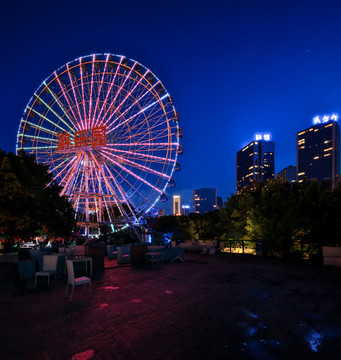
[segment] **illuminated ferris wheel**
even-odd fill
[[[173,105],[173,101],[163,84],[151,71],[136,61],[112,54],[94,54],[73,60],[55,71],[46,79],[34,93],[25,110],[19,126],[16,151],[22,150],[35,155],[37,162],[48,165],[56,181],[63,187],[62,195],[66,195],[73,204],[79,224],[87,229],[106,223],[119,227],[128,224],[136,224],[140,216],[150,210],[158,200],[164,201],[168,198],[165,193],[167,186],[174,187],[173,172],[181,169],[176,157],[183,152],[179,140],[182,136],[182,130],[178,127],[179,116]]]

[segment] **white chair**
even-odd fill
[[[72,286],[72,290],[70,300],[71,303],[73,297],[74,287],[78,285],[84,285],[84,291],[85,293],[86,284],[89,284],[89,292],[91,297],[91,280],[89,277],[85,277],[85,276],[75,278],[74,273],[73,262],[70,260],[66,260],[67,270],[68,276],[68,280],[65,295],[65,299],[67,296],[69,284],[70,285]]]
[[[56,278],[57,272],[57,266],[58,256],[56,255],[44,255],[43,258],[43,270],[35,273],[35,285],[37,285],[37,278],[40,277],[47,277],[48,284],[49,286],[50,280],[50,275],[55,275],[55,279]]]

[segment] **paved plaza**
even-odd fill
[[[168,263],[152,267],[114,266],[102,272],[95,272],[92,278],[92,297],[80,287],[76,287],[72,302],[63,299],[67,281],[63,276],[51,281],[50,286],[34,286],[34,280],[18,281],[15,263],[5,262],[0,263],[0,287],[1,329],[0,346],[2,359],[102,359],[139,360],[174,359],[260,359],[341,359],[341,269],[302,262],[258,257],[249,255],[225,254],[209,255],[185,254],[185,262]]]

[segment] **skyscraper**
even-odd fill
[[[332,115],[316,116],[313,120],[313,126],[297,133],[297,181],[302,182],[304,178],[310,179],[315,178],[319,181],[330,179],[332,180],[332,184],[334,185],[337,177],[340,173],[340,160],[339,156],[340,148],[340,129],[338,123],[337,125],[338,116],[334,114]]]
[[[190,211],[190,205],[182,205],[181,209],[182,209],[181,211],[182,215],[186,216],[189,215]]]
[[[253,141],[237,152],[236,161],[236,189],[238,193],[245,186],[257,181],[263,181],[274,178],[274,166],[275,144],[272,140],[271,142],[269,134],[260,135],[262,134],[257,134],[254,141]]]
[[[173,195],[173,215],[176,216],[180,216],[181,214],[181,204],[180,197],[179,195],[175,195],[174,197]]]
[[[290,165],[282,170],[277,174],[277,177],[285,181],[287,181],[290,183],[297,181],[296,180],[296,166],[294,166]]]
[[[158,217],[161,217],[165,215],[165,213],[164,209],[158,209]]]
[[[204,214],[204,213],[217,210],[217,190],[214,188],[201,188],[193,191],[193,212],[196,213]]]
[[[218,196],[217,197],[217,208],[220,209],[224,207],[224,205],[222,197]]]

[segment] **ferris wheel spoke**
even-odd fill
[[[138,98],[133,102],[133,104],[120,115],[116,118],[114,120],[112,123],[113,126],[122,116],[123,116],[129,111],[146,96],[151,92],[151,90],[159,83],[157,83],[155,84],[145,92]],[[115,127],[112,129],[111,130],[109,125],[108,133],[114,130],[119,126],[124,124],[134,118],[135,116],[133,117],[131,117],[124,121],[120,123]],[[145,111],[152,106],[157,104],[160,101],[157,101],[149,105],[145,106],[146,107],[136,114],[136,116],[143,112]],[[112,115],[107,119],[107,122],[110,121],[114,114],[110,114]]]
[[[52,130],[39,125],[29,121],[23,121],[24,123],[28,124],[33,128],[39,131],[39,132],[41,131],[45,133],[49,134],[53,136],[57,136],[57,132],[56,132]],[[28,135],[24,134],[22,134],[26,137]]]
[[[111,158],[106,155],[107,154],[102,154],[107,160],[120,168],[126,172],[130,175],[141,181],[148,186],[153,189],[162,194],[162,191],[158,188],[147,181],[136,174],[120,164]]]
[[[116,93],[114,98],[109,107],[110,108],[116,101],[116,100],[120,94],[130,75],[133,69],[132,67],[129,71],[128,75],[126,75],[123,82],[120,86],[117,92]],[[110,120],[115,113],[116,113],[116,108],[115,111],[110,116],[108,119],[104,124],[105,125],[107,124],[108,120]],[[122,64],[123,56],[122,58],[118,67],[120,67]],[[133,66],[134,68],[137,63],[135,62]],[[100,117],[98,117],[97,122],[99,118]]]
[[[176,161],[176,160],[171,158],[161,157],[149,154],[150,153],[142,153],[134,151],[128,151],[111,148],[110,150],[114,152],[122,153],[124,154],[133,155],[134,157],[138,156],[142,156],[141,157],[153,160],[158,160],[164,162],[175,163]],[[116,143],[115,145],[117,145]]]
[[[73,104],[70,104],[71,98],[69,98],[68,94],[65,93],[64,88],[56,72],[54,72],[55,78],[62,92],[64,97],[67,102],[69,108],[75,120],[77,125],[76,127],[78,130],[82,129],[82,125],[81,118],[78,118],[78,120],[73,110]]]
[[[170,178],[170,176],[166,174],[164,174],[143,165],[130,160],[121,156],[117,155],[112,152],[102,151],[102,153],[104,153],[107,155],[111,155],[115,157],[116,159],[121,160],[128,163],[134,167],[141,170],[145,171],[145,172],[153,174],[164,178],[169,180]]]
[[[118,124],[114,127],[107,131],[107,133],[109,133],[115,130],[126,123],[133,119],[150,108],[160,102],[157,100],[155,101],[139,111],[135,114],[130,117],[122,122]],[[165,94],[162,98],[159,99],[162,100],[169,95]],[[116,118],[115,121],[117,120]]]
[[[32,139],[39,140],[46,144],[50,144],[52,142],[57,142],[57,139],[41,137],[42,136],[38,136],[34,135],[36,136],[26,134],[25,137],[29,139]]]
[[[129,204],[131,201],[131,197],[134,195],[138,195],[142,200],[143,198],[143,203],[147,204],[148,202],[149,204],[148,198],[139,191],[137,187],[136,187],[130,182],[125,178],[123,178],[122,184],[124,180],[124,182],[132,191],[133,189],[133,195],[129,196]],[[134,206],[134,204],[133,203],[134,209],[136,209],[137,211],[138,207]],[[123,186],[120,187],[123,189]],[[112,176],[114,176],[113,174]],[[136,214],[136,211],[135,212]]]
[[[123,58],[122,57],[119,64],[116,68],[115,74],[110,82],[110,86],[106,93],[106,96],[102,106],[96,120],[94,124],[95,127],[98,122],[99,122],[101,114],[103,111],[104,107],[107,103],[108,97],[110,96],[111,92],[111,90],[115,82],[120,66],[122,62]],[[115,102],[116,96],[111,103],[107,111],[103,117],[104,119],[106,115],[110,108]],[[118,94],[115,95],[117,96]]]
[[[27,106],[27,108],[31,111],[32,111],[37,115],[45,120],[51,124],[55,127],[56,127],[62,130],[63,131],[65,131],[65,129],[51,120],[47,117],[40,113],[38,111],[31,107]]]
[[[28,150],[35,151],[41,151],[42,153],[46,150],[57,149],[57,146],[23,146],[19,148],[26,151]]]
[[[71,119],[69,115],[64,107],[60,102],[58,98],[57,98],[53,92],[48,86],[45,81],[43,83],[45,86],[44,90],[48,91],[56,102],[59,107],[62,111],[66,117],[70,122],[73,126],[75,128],[77,128],[75,122],[75,120]]]
[[[111,177],[122,198],[124,202],[128,207],[131,213],[135,220],[136,222],[137,220],[134,209],[132,209],[131,205],[127,198],[126,199],[125,193],[121,186],[120,185],[116,180],[115,177]],[[124,206],[121,206],[123,211],[127,217],[128,218],[129,218],[128,214],[126,212],[123,207]],[[104,166],[108,172],[108,173],[112,174],[105,163]]]
[[[115,179],[121,179],[120,183],[122,184],[124,183],[132,190],[132,194],[129,195],[131,199],[134,195],[137,195],[141,198],[139,199],[143,199],[142,203],[146,204],[150,203],[147,196],[139,191],[139,187],[141,186],[136,186],[130,182],[127,178],[122,176],[117,170],[115,170],[117,174],[118,175],[111,174],[112,177],[113,175]],[[135,206],[136,209],[139,207]],[[108,171],[110,171],[109,168]],[[122,186],[121,186],[122,188],[124,187]],[[153,189],[150,190],[153,191]]]
[[[151,137],[151,130],[153,130],[154,126],[152,127],[146,128],[146,126],[142,127],[136,124],[131,126],[128,128],[121,128],[115,135],[119,138],[120,142],[129,145],[137,142],[142,143],[140,142],[158,143],[165,140],[169,138],[169,133],[172,129],[166,129],[162,131],[154,130]],[[115,140],[111,145],[117,144]]]
[[[86,119],[88,119],[85,106],[84,88],[83,79],[84,73],[83,68],[84,67],[80,66],[81,75],[81,82],[82,96],[83,102],[82,100],[83,106],[84,121],[87,122],[88,120]],[[89,124],[86,124],[84,129],[89,128]],[[80,65],[81,65],[81,59],[80,61]]]
[[[90,92],[89,101],[89,129],[91,126],[90,122],[91,124],[92,102],[92,96],[94,84],[94,80],[95,64],[96,57],[97,56],[93,55],[92,67],[91,78]]]
[[[93,159],[93,160],[97,166],[97,167],[103,174],[103,178],[105,182],[106,182],[109,189],[111,190],[112,194],[115,194],[115,192],[111,185],[109,183],[103,171],[93,153],[92,152],[90,153]],[[129,208],[132,214],[134,215],[134,213],[130,206],[129,202],[127,202],[124,194],[121,190],[118,183],[117,183],[115,178],[113,176],[112,179],[114,181],[115,185],[119,191],[122,198],[125,202]],[[122,206],[119,206],[122,211],[127,215],[125,211]],[[105,163],[104,166],[109,173],[111,174]]]
[[[64,125],[72,131],[74,131],[74,128],[73,128],[58,114],[54,111],[52,107],[51,107],[39,96],[35,93],[34,94],[38,100],[39,99],[41,103],[45,105],[45,107],[55,115]],[[63,111],[63,112],[67,117],[71,123],[72,124],[73,124],[70,120],[65,111],[60,105],[58,101],[58,104]],[[56,98],[55,99],[56,101]]]
[[[55,172],[54,180],[60,179],[59,181],[63,186],[62,195],[67,194],[70,192],[68,190],[70,182],[72,179],[72,177],[75,178],[75,174],[77,174],[76,168],[77,169],[78,168],[80,163],[80,159],[82,158],[82,154],[79,154],[79,155],[70,160],[68,164],[65,164],[65,168],[64,166],[59,172]]]
[[[117,113],[117,112],[123,105],[129,97],[130,96],[131,96],[133,92],[140,84],[147,74],[148,73],[148,69],[142,76],[139,80],[127,94],[124,98],[115,109],[114,111],[104,124],[107,125],[107,124],[111,117]],[[105,114],[104,113],[104,118],[106,118],[106,116],[110,109],[113,105],[115,102],[116,97],[113,102],[110,104],[109,108]],[[137,63],[135,62],[133,69]],[[124,86],[124,83],[121,85]],[[131,108],[130,106],[129,110]]]
[[[77,186],[77,176],[74,169],[78,166],[76,162],[73,166],[69,168],[66,174],[59,174],[62,176],[57,177],[55,178],[57,179],[60,177],[60,181],[59,179],[60,184],[62,184],[63,188],[61,195],[70,195],[72,192]]]
[[[99,88],[97,92],[98,94],[96,101],[96,103],[95,107],[94,112],[91,119],[91,127],[94,127],[96,112],[98,108],[99,104],[100,97],[101,95],[101,91],[105,76],[108,62],[109,60],[109,54],[107,54],[105,62],[104,70],[101,78]]]
[[[103,196],[103,202],[110,220],[112,222],[113,220],[111,216],[111,211],[109,210],[112,205],[113,205],[113,201],[110,199],[113,198],[114,200],[114,204],[116,205],[120,212],[122,216],[124,215],[121,211],[121,209],[118,204],[119,204],[119,200],[116,195],[117,194],[111,194],[111,192],[109,188],[107,187],[106,183],[104,183],[104,187],[106,191],[106,193],[110,194],[110,196]],[[101,173],[101,175],[103,175],[101,171],[102,170],[97,169],[97,171],[95,171],[95,174],[97,178],[98,184],[102,184],[101,177],[99,173]],[[101,210],[100,208],[99,211]]]
[[[81,114],[81,112],[79,108],[79,101],[76,94],[75,88],[70,71],[69,64],[67,64],[67,71],[71,87],[74,99],[74,104],[75,102],[78,113],[80,124],[81,129],[85,131],[86,127],[83,120],[84,118]],[[62,88],[62,83],[61,85],[60,80],[59,78],[57,79],[61,86]],[[82,72],[81,74],[81,79],[82,77]],[[81,69],[80,71],[82,71]]]

